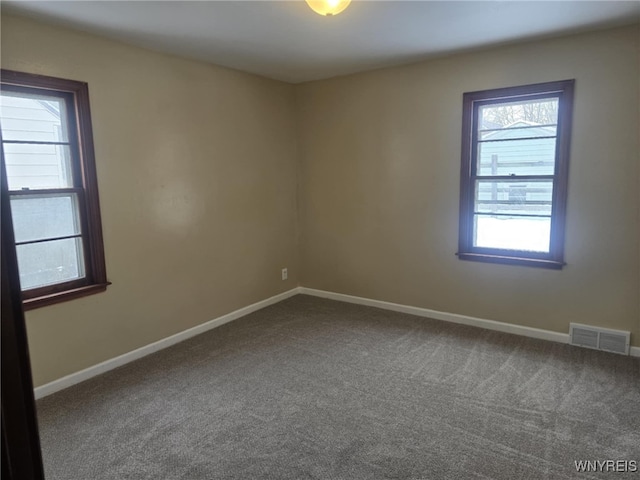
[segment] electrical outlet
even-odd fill
[[[283,268],[282,271],[282,279],[283,281],[288,279],[288,270],[287,268]]]

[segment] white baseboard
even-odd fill
[[[360,297],[301,287],[299,293],[325,298],[384,309],[399,312],[440,320],[508,333],[562,343],[568,343],[570,335],[551,331],[479,318],[427,309]]]
[[[91,378],[168,347],[242,317],[261,309],[279,302],[299,293],[299,286],[290,290],[234,311],[210,321],[191,328],[119,356],[45,384],[34,389],[34,393],[36,400]]]
[[[631,348],[630,346],[630,351],[629,355],[635,357],[640,357],[640,347],[636,347],[632,346]]]

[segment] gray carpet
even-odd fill
[[[574,460],[640,460],[640,360],[370,308],[300,295],[39,401],[38,406],[44,460],[48,479],[453,479],[507,479],[640,478],[638,473],[576,474]]]

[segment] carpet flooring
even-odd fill
[[[640,473],[577,473],[575,460],[640,460],[640,359],[599,352],[355,305],[298,295],[187,341],[40,400],[37,405],[47,480],[156,479],[541,479],[640,478]]]

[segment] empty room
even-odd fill
[[[640,466],[640,3],[633,1],[446,1],[3,1],[1,14],[2,252],[2,475],[9,479],[86,480],[119,479],[554,479],[639,478]]]

